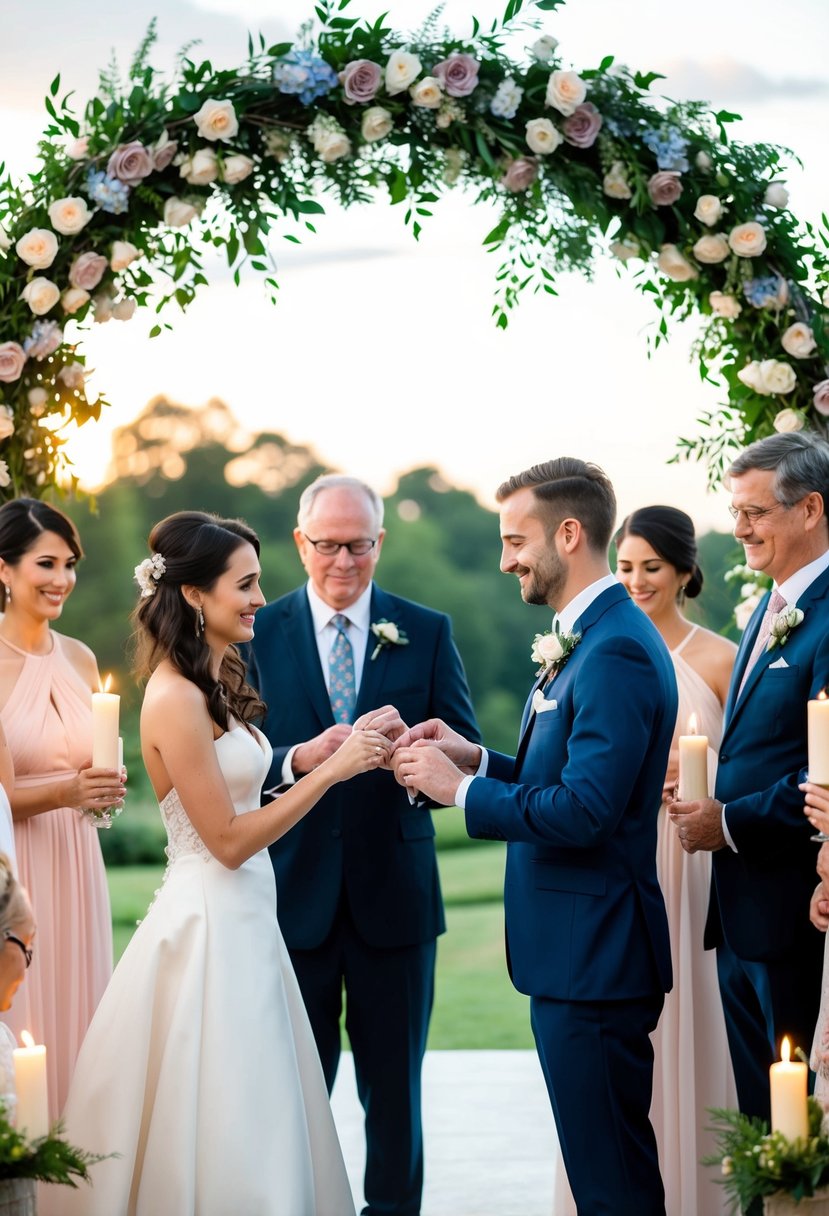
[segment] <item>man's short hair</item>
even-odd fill
[[[590,548],[597,552],[607,553],[616,518],[616,498],[611,482],[601,468],[594,464],[570,457],[561,457],[534,466],[510,478],[501,485],[496,494],[497,502],[502,502],[521,489],[530,488],[538,504],[538,512],[548,536],[552,536],[566,517],[576,518],[583,526]]]
[[[829,511],[829,443],[814,432],[803,431],[776,434],[754,442],[735,458],[728,470],[728,476],[740,476],[752,470],[774,471],[773,494],[782,505],[792,506],[810,493],[817,492],[822,496],[825,510]]]
[[[375,518],[375,532],[379,532],[383,525],[384,511],[384,501],[375,490],[366,483],[355,477],[339,474],[327,474],[321,476],[304,489],[299,501],[297,523],[300,530],[304,531],[308,520],[312,513],[314,501],[322,491],[330,489],[348,489],[363,494],[367,499]]]

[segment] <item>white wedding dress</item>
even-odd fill
[[[160,804],[169,839],[169,864],[163,885],[119,963],[92,1022],[78,1060],[65,1113],[67,1140],[95,1153],[119,1155],[91,1167],[92,1186],[41,1188],[40,1216],[353,1216],[354,1207],[317,1052],[292,966],[277,923],[274,871],[265,849],[233,872],[207,852],[173,789]],[[258,807],[260,786],[271,760],[266,738],[238,726],[216,740],[218,759],[238,814]]]

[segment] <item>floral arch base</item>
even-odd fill
[[[185,308],[205,281],[201,255],[208,245],[222,250],[237,282],[246,266],[263,274],[273,297],[278,290],[269,237],[299,240],[328,194],[345,206],[387,199],[399,206],[414,238],[444,192],[460,186],[477,202],[497,203],[502,217],[482,243],[500,255],[492,313],[501,328],[523,291],[555,293],[556,274],[567,269],[590,275],[593,259],[607,251],[652,300],[660,315],[649,343],[659,346],[671,320],[700,315],[705,323],[695,351],[701,375],[721,387],[722,409],[701,418],[701,436],[679,440],[679,453],[705,459],[713,480],[733,446],[781,429],[826,428],[829,411],[827,308],[829,226],[800,225],[788,207],[783,148],[734,142],[727,128],[739,116],[695,102],[671,103],[649,93],[659,74],[628,71],[610,58],[577,72],[563,62],[555,37],[540,32],[538,10],[555,10],[564,0],[541,0],[518,20],[525,0],[510,0],[503,19],[485,30],[473,17],[468,35],[456,37],[433,20],[408,36],[351,15],[351,0],[321,0],[295,42],[269,46],[249,38],[248,59],[238,70],[218,70],[183,53],[173,79],[165,80],[149,65],[153,28],[137,52],[124,83],[109,70],[79,122],[54,79],[45,103],[50,119],[40,144],[38,167],[23,184],[0,176],[0,483],[3,495],[38,494],[73,477],[63,451],[68,426],[98,419],[106,400],[86,400],[83,332],[92,322],[129,321],[137,309],[151,307],[159,317],[150,336],[169,326],[167,305]]]

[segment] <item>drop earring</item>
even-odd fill
[[[5,586],[5,600],[6,604],[11,603],[12,599],[12,595],[10,587],[7,583]]]
[[[204,633],[205,623],[203,613],[201,608],[197,608],[196,613],[195,634],[197,638],[201,637]]]

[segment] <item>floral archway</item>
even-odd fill
[[[138,308],[152,307],[159,316],[150,336],[170,327],[168,304],[186,307],[203,284],[202,253],[209,245],[222,250],[237,282],[246,264],[264,275],[274,297],[278,286],[267,242],[274,228],[312,229],[326,193],[345,206],[390,200],[416,238],[443,193],[458,186],[501,212],[482,244],[499,255],[492,315],[501,328],[523,291],[555,293],[556,275],[570,269],[589,275],[595,257],[609,252],[660,312],[653,345],[666,338],[670,321],[698,315],[706,322],[695,351],[701,375],[719,384],[722,409],[701,419],[702,434],[679,442],[679,452],[706,460],[713,479],[732,446],[781,429],[827,429],[829,413],[829,229],[800,224],[787,206],[785,149],[734,142],[728,134],[736,115],[695,102],[671,103],[649,92],[660,76],[616,67],[611,57],[578,72],[566,65],[555,39],[528,22],[521,60],[506,54],[525,0],[509,0],[503,20],[484,30],[474,18],[468,37],[453,36],[434,19],[407,38],[385,25],[351,16],[351,0],[321,0],[295,43],[249,42],[247,61],[237,70],[217,70],[183,53],[173,78],[165,81],[151,67],[152,28],[133,60],[125,83],[110,70],[79,122],[55,77],[45,102],[50,120],[39,147],[39,166],[24,184],[0,176],[0,494],[38,494],[72,474],[63,453],[66,426],[96,420],[107,402],[86,399],[83,330],[94,322],[129,321]],[[540,0],[531,8],[552,11],[564,0]]]

